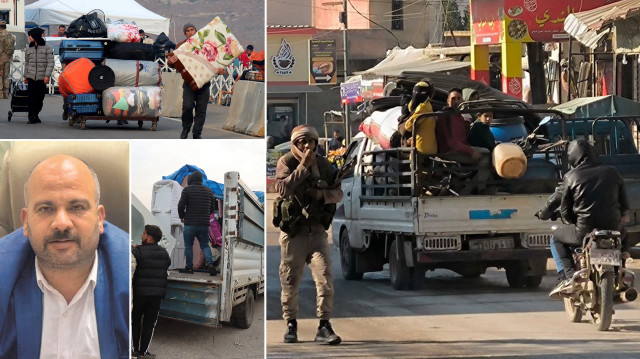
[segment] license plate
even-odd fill
[[[598,249],[591,249],[590,253],[591,257],[591,264],[609,265],[620,266],[621,264],[621,260],[620,256],[621,254],[620,250]]]
[[[514,242],[512,237],[506,237],[502,238],[483,239],[471,240],[469,242],[469,246],[471,250],[487,250],[506,249],[510,249],[514,248]]]

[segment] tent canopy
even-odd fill
[[[581,118],[605,116],[638,116],[640,113],[640,103],[621,97],[612,95],[604,96],[578,98],[570,101],[553,107],[553,109]]]
[[[389,51],[387,57],[375,66],[365,71],[354,73],[358,75],[397,76],[407,70],[419,72],[429,73],[447,71],[469,67],[471,63],[457,61],[451,58],[443,57],[436,57],[424,52],[432,49],[417,49],[410,46],[404,50],[397,47]]]
[[[169,33],[169,28],[170,20],[148,10],[133,0],[110,0],[101,2],[97,2],[82,0],[40,0],[25,7],[25,22],[35,24],[39,26],[46,25],[67,25],[77,18],[94,10],[101,10],[107,19],[116,20],[122,19],[135,22],[139,28],[148,33],[159,34],[162,32]]]

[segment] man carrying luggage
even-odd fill
[[[6,21],[0,19],[0,91],[0,98],[4,99],[8,98],[10,83],[9,77],[10,73],[10,66],[13,56],[15,45],[15,37],[6,30]]]

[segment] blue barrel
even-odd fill
[[[519,116],[518,117],[496,118],[491,122],[490,129],[494,137],[497,142],[509,142],[515,139],[519,139],[528,135],[526,128],[524,124],[524,119]]]

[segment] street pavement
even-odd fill
[[[10,108],[10,99],[0,99],[0,138],[5,139],[137,139],[178,139],[182,128],[180,118],[160,118],[156,131],[151,131],[151,121],[144,121],[142,128],[138,127],[137,121],[129,121],[128,125],[117,126],[117,120],[112,120],[108,123],[104,120],[87,120],[87,130],[81,130],[79,123],[70,128],[67,121],[62,121],[62,108],[63,100],[62,95],[46,95],[42,112],[40,114],[41,124],[27,125],[27,112],[14,114],[11,121],[7,121]],[[207,115],[202,135],[204,139],[255,139],[258,138],[222,129],[230,107],[208,104]]]
[[[267,249],[267,358],[274,358],[485,358],[525,358],[548,359],[575,358],[640,358],[640,302],[617,305],[611,329],[601,333],[585,317],[581,323],[571,323],[564,312],[562,302],[549,299],[547,294],[556,284],[554,263],[550,260],[548,264],[548,273],[539,289],[509,289],[503,270],[489,270],[479,279],[467,279],[447,270],[428,271],[425,281],[425,289],[417,291],[394,291],[390,285],[388,267],[382,272],[365,274],[363,281],[346,281],[342,277],[338,247],[332,246],[332,267],[335,279],[335,307],[332,322],[334,330],[344,341],[338,346],[321,345],[313,342],[318,322],[315,318],[315,286],[307,268],[300,289],[300,317],[298,321],[300,344],[286,344],[282,342],[286,324],[281,318],[280,298],[278,230],[271,225],[271,214],[268,210]],[[636,260],[631,266],[640,275],[640,261]],[[271,193],[267,198],[271,201],[275,198]]]
[[[255,302],[254,318],[251,327],[247,329],[240,329],[230,325],[224,325],[220,328],[214,329],[189,323],[187,323],[159,317],[153,336],[149,351],[159,359],[172,358],[190,359],[211,358],[223,358],[227,359],[244,358],[264,358],[264,295],[260,295]]]

